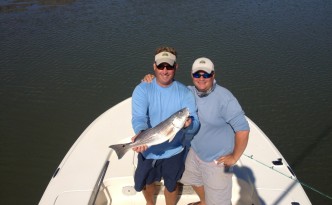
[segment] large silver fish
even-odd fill
[[[148,129],[140,133],[135,140],[135,142],[133,142],[122,144],[117,144],[109,146],[111,148],[115,151],[120,160],[130,148],[137,147],[142,145],[146,145],[150,146],[160,144],[168,140],[171,142],[179,130],[182,129],[186,121],[189,116],[189,108],[183,108],[175,113],[165,120],[160,123],[156,126]]]

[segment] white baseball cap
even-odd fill
[[[167,63],[172,66],[175,64],[176,60],[176,56],[173,54],[169,52],[161,52],[156,55],[155,56],[155,61],[157,66],[162,63]]]
[[[193,64],[192,67],[192,73],[196,73],[198,71],[203,71],[210,74],[210,73],[214,71],[214,65],[210,59],[203,57],[196,59]]]

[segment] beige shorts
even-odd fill
[[[199,159],[199,158],[193,150],[194,149],[190,149],[186,159],[185,166],[185,170],[182,177],[180,182],[186,185],[204,186],[206,203],[208,205],[231,205],[232,189],[232,175],[233,177],[232,169],[221,164],[216,164],[213,162],[205,162]]]

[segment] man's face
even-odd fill
[[[208,91],[213,85],[214,78],[215,76],[213,72],[210,74],[207,73],[203,71],[199,71],[193,74],[192,75],[193,82],[195,86],[198,91],[203,92]]]
[[[154,64],[154,68],[156,79],[157,82],[160,86],[165,87],[169,86],[172,82],[174,78],[177,65],[171,66],[167,63],[162,63],[157,66],[158,65]]]

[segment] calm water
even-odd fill
[[[332,128],[332,11],[332,1],[326,0],[280,0],[198,1],[107,0],[94,1],[90,0],[54,0],[28,1],[0,0],[0,96],[1,100],[0,151],[0,204],[37,204],[41,197],[54,171],[70,147],[89,124],[104,111],[130,96],[134,87],[146,73],[152,71],[153,54],[156,47],[169,44],[178,50],[180,69],[177,74],[177,79],[190,85],[189,70],[194,59],[203,56],[209,57],[215,62],[218,82],[231,90],[238,99],[249,117],[269,136],[292,167],[301,181],[331,196],[332,170],[331,160]],[[309,189],[305,189],[313,204],[331,204],[331,200]]]

